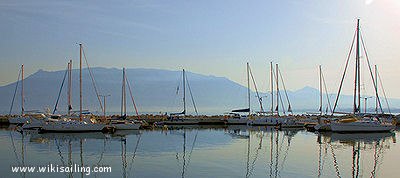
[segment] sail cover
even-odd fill
[[[233,110],[230,112],[250,112],[250,108],[247,108],[243,109],[239,109]]]
[[[172,113],[169,115],[185,115],[186,113],[185,109],[184,111],[183,111],[179,113]]]

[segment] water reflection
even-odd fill
[[[111,133],[111,138],[115,140],[120,142],[121,148],[121,159],[122,177],[127,178],[125,177],[129,177],[127,174],[128,162],[129,162],[127,159],[127,136],[130,135],[136,135],[137,137],[137,141],[135,145],[130,163],[129,170],[133,170],[132,169],[136,155],[140,141],[141,136],[141,132],[138,130],[119,130],[112,134]]]
[[[5,177],[52,177],[56,176],[67,177],[86,177],[84,173],[78,172],[46,174],[32,173],[20,174],[12,173],[6,168],[12,165],[45,165],[49,163],[67,166],[77,164],[81,166],[98,166],[107,165],[112,166],[112,173],[92,173],[91,176],[100,177],[296,177],[387,177],[399,171],[390,167],[397,161],[396,157],[400,149],[396,144],[396,133],[350,134],[326,133],[312,133],[299,129],[289,129],[279,130],[274,127],[250,127],[237,125],[235,126],[196,126],[176,126],[164,129],[133,131],[118,131],[113,134],[93,133],[46,133],[40,134],[34,131],[21,133],[10,130],[0,130],[0,143],[5,145],[0,150],[4,159],[0,164],[0,171],[5,173]]]
[[[58,166],[73,168],[77,167],[78,169],[83,170],[84,167],[91,166],[99,166],[108,165],[102,163],[107,145],[114,146],[114,142],[120,142],[121,147],[120,149],[121,157],[122,177],[127,177],[127,168],[128,164],[127,157],[127,148],[126,144],[127,136],[132,135],[137,135],[139,139],[137,139],[136,146],[132,156],[130,169],[132,169],[133,163],[140,140],[140,131],[118,131],[112,134],[104,134],[100,132],[82,133],[39,133],[33,130],[24,132],[16,132],[14,127],[12,127],[7,129],[10,135],[11,145],[17,162],[17,166],[29,166],[33,164],[25,164],[26,152],[33,152],[36,150],[41,150],[42,146],[46,144],[51,153],[56,153],[57,156],[52,156],[49,161],[55,161],[59,162]],[[82,177],[86,176],[86,172],[82,171],[65,171],[64,173],[65,177]],[[21,177],[26,177],[26,173],[21,173]],[[21,149],[17,149],[16,145],[20,145]],[[45,176],[50,176],[48,175],[40,175],[40,177]],[[35,173],[29,173],[30,176]],[[31,160],[31,162],[35,162],[35,160]]]
[[[24,135],[29,135],[30,137],[30,142],[42,143],[46,143],[51,141],[62,142],[69,142],[73,141],[75,142],[83,140],[88,140],[96,139],[103,140],[107,138],[106,135],[100,132],[92,132],[81,134],[83,133],[42,133],[40,134],[36,131],[32,131],[26,132],[25,130]]]
[[[246,169],[244,177],[250,177],[255,176],[254,172],[257,165],[257,161],[266,166],[266,171],[269,177],[281,177],[280,173],[284,170],[285,164],[289,154],[291,146],[291,141],[296,134],[303,129],[295,128],[287,128],[278,130],[276,127],[266,126],[254,127],[256,126],[247,126],[233,125],[227,127],[227,133],[235,139],[247,139]],[[259,157],[263,157],[265,160],[259,160]]]
[[[195,147],[199,132],[199,129],[214,129],[213,127],[209,126],[201,126],[179,125],[175,125],[173,126],[169,126],[168,128],[173,130],[164,130],[163,133],[167,135],[172,135],[180,137],[181,141],[180,140],[181,149],[177,148],[176,151],[175,157],[177,164],[180,168],[180,177],[185,177],[190,163],[193,151]],[[193,138],[191,141],[188,136],[188,132],[193,132]]]
[[[335,171],[337,177],[342,177],[341,169],[348,170],[348,167],[340,167],[338,159],[335,152],[351,149],[351,177],[362,177],[363,174],[368,173],[370,174],[370,177],[376,177],[378,168],[383,161],[383,156],[386,150],[389,150],[391,143],[396,143],[395,133],[390,132],[388,133],[354,133],[350,134],[338,133],[327,133],[319,133],[317,139],[319,146],[318,176],[321,177],[323,173],[323,166],[330,150],[333,161],[333,164]],[[370,159],[372,158],[372,167],[360,171],[360,166],[366,163],[370,164],[371,162],[366,162],[362,164],[362,160]],[[371,156],[371,150],[373,153]]]

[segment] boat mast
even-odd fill
[[[319,81],[320,97],[320,109],[319,107],[320,115],[324,114],[323,113],[322,108],[323,103],[322,102],[322,94],[323,96],[322,87],[322,72],[321,65],[319,65],[319,80],[321,81]]]
[[[375,92],[378,93],[378,86],[377,88],[378,82],[377,84],[378,80],[377,69],[377,65],[375,65],[375,81],[376,87],[375,88]],[[378,97],[376,97],[375,107],[375,111],[377,115],[378,113]]]
[[[21,68],[21,73],[22,77],[21,82],[21,114],[23,117],[24,113],[24,66],[22,63]]]
[[[360,76],[361,76],[360,71],[360,45],[359,41],[360,37],[359,39],[360,34],[359,23],[359,19],[357,19],[357,46],[358,62],[358,72],[357,70],[358,74],[357,76],[358,78],[358,106],[357,110],[360,114],[361,110],[360,112],[361,98],[361,92],[360,94],[361,90],[361,85],[360,81],[361,83]]]
[[[359,19],[357,19],[357,23],[356,44],[356,59],[355,72],[355,76],[354,95],[354,99],[353,114],[361,113],[360,112],[360,91],[360,55],[359,36]]]
[[[123,88],[124,82],[124,70],[123,68],[122,75],[123,73],[122,78],[121,93],[121,105],[120,116],[123,116],[123,102],[124,98],[123,100],[124,96],[123,92],[124,90],[124,86]]]
[[[248,115],[250,116],[251,115],[251,111],[250,96],[250,85],[249,70],[249,64],[247,61],[247,87],[248,91],[247,89],[248,97],[248,105],[249,111]]]
[[[122,78],[122,84],[121,99],[121,116],[126,115],[126,90],[125,83],[126,81],[125,76],[126,78],[125,73],[125,68],[123,68],[122,73],[123,73]]]
[[[79,44],[80,48],[80,77],[79,75],[80,81],[80,106],[79,117],[82,122],[83,117],[82,112],[82,44]]]
[[[126,112],[126,75],[125,68],[123,68],[123,81],[124,79],[123,83],[123,87],[124,87],[123,91],[124,107],[123,106],[124,110],[124,115],[125,117],[127,113]]]
[[[71,97],[72,81],[72,60],[70,60],[68,64],[68,93],[67,91],[68,99],[68,115],[70,115],[70,112],[72,108],[71,101]]]
[[[273,65],[271,61],[270,63],[270,77],[271,93],[271,114],[274,115],[274,95],[273,91],[274,93],[274,89],[273,80],[274,82],[273,77]]]
[[[276,64],[276,90],[277,88],[276,95],[276,99],[277,103],[276,110],[278,117],[279,115],[279,78],[278,80],[279,73],[278,64]]]
[[[186,115],[186,91],[185,76],[185,70],[184,68],[182,73],[183,85],[183,101],[184,109],[183,114]]]

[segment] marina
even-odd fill
[[[34,2],[5,0],[0,3],[1,35],[0,52],[0,177],[80,177],[209,178],[229,178],[233,177],[256,178],[266,177],[275,178],[348,178],[393,178],[399,177],[400,147],[397,142],[400,132],[399,51],[400,41],[400,2],[390,0],[316,1],[209,1],[129,1],[111,2],[102,0],[94,1],[57,1],[39,0]]]

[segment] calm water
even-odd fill
[[[183,128],[177,128],[166,131],[160,130],[145,130],[130,132],[118,132],[114,134],[90,133],[68,134],[39,134],[34,132],[21,134],[7,128],[0,130],[1,177],[170,177],[174,178],[179,177],[372,177],[398,177],[400,171],[398,164],[400,156],[400,146],[395,142],[398,138],[398,131],[391,133],[365,134],[323,134],[311,133],[304,130],[289,130],[277,131],[273,128],[232,126],[227,127],[215,126],[199,127],[190,126]],[[12,173],[10,166],[27,165],[32,166],[47,165],[50,164],[64,166],[76,164],[90,166],[102,165],[112,167],[112,173],[92,173],[88,176],[81,173]]]

